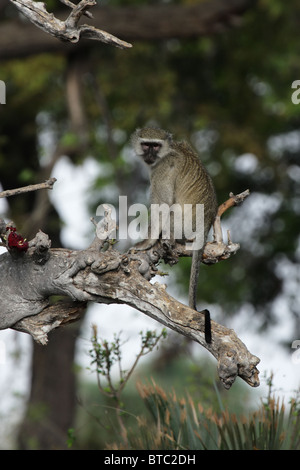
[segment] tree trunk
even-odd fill
[[[50,450],[67,448],[67,433],[73,422],[75,402],[75,383],[76,379],[73,364],[76,337],[80,326],[80,321],[70,326],[53,331],[47,348],[34,342],[34,348],[32,360],[32,367],[31,390],[27,405],[26,413],[18,433],[18,448],[25,450]]]

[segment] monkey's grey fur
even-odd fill
[[[137,155],[143,159],[150,169],[150,204],[180,204],[183,210],[184,204],[193,204],[192,221],[193,231],[196,227],[195,217],[196,211],[196,204],[204,204],[204,227],[200,227],[204,233],[204,243],[201,249],[193,251],[189,291],[189,306],[196,310],[196,297],[200,263],[201,263],[203,251],[208,234],[217,213],[217,201],[214,187],[211,179],[194,149],[186,142],[174,141],[171,134],[161,129],[155,128],[143,128],[135,131],[131,138],[132,145]],[[149,249],[157,240],[151,238],[139,244],[139,249]],[[174,217],[172,228],[176,227],[176,221]],[[158,228],[160,234],[163,227]]]

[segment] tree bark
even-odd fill
[[[176,261],[178,257],[174,251],[164,254],[170,249],[160,242],[151,250],[136,253],[132,250],[123,254],[110,247],[103,252],[104,237],[97,238],[87,250],[73,251],[62,249],[50,249],[50,242],[45,234],[40,232],[29,244],[28,252],[18,252],[14,247],[7,253],[0,257],[0,283],[3,294],[0,299],[0,328],[12,328],[30,333],[35,340],[43,344],[47,343],[48,332],[66,322],[74,320],[74,309],[79,311],[87,301],[102,303],[123,303],[131,306],[179,333],[188,337],[202,345],[217,359],[219,377],[225,388],[230,388],[238,375],[251,386],[259,386],[257,365],[260,359],[250,353],[234,332],[212,321],[212,342],[208,344],[205,340],[205,313],[195,311],[173,299],[161,284],[150,284],[149,279],[158,272],[156,266],[160,258]],[[49,306],[50,295],[67,295],[75,302],[72,315]],[[115,227],[108,215],[97,229],[101,228],[107,233],[115,231]],[[217,246],[216,252],[221,259],[222,255],[217,242],[212,242]],[[213,253],[211,248],[208,253]]]
[[[60,450],[67,449],[67,440],[68,432],[74,421],[74,412],[76,399],[74,391],[76,387],[76,378],[73,365],[75,348],[75,340],[81,323],[76,323],[70,327],[51,332],[51,340],[48,347],[43,347],[34,341],[32,359],[30,395],[27,404],[26,413],[18,432],[18,447],[22,450]],[[56,375],[57,380],[53,380]]]

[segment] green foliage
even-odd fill
[[[141,340],[141,348],[133,364],[128,371],[123,370],[121,362],[122,362],[121,346],[125,343],[121,343],[120,334],[114,334],[114,341],[110,343],[106,340],[98,340],[97,331],[97,326],[93,324],[92,348],[89,352],[92,360],[91,365],[95,365],[98,379],[98,385],[101,389],[101,376],[105,377],[110,387],[101,390],[113,395],[110,396],[115,396],[115,394],[123,389],[141,358],[154,350],[161,339],[166,337],[166,329],[163,329],[161,333],[157,335],[156,331],[146,331],[146,333],[140,332]],[[117,385],[113,385],[112,376],[112,367],[117,363],[119,374],[119,380]]]
[[[87,424],[83,425],[80,419],[79,428],[72,431],[74,447],[87,448],[159,450],[293,450],[300,449],[300,404],[298,395],[291,399],[288,407],[274,396],[271,389],[268,395],[257,409],[246,412],[245,405],[243,411],[232,412],[227,409],[224,399],[217,389],[212,394],[212,386],[208,389],[211,397],[220,401],[222,410],[216,411],[218,407],[215,402],[212,406],[204,403],[202,399],[202,392],[197,398],[179,387],[170,389],[167,381],[164,388],[153,379],[147,380],[145,373],[143,381],[139,380],[137,384],[138,397],[135,389],[123,391],[124,402],[123,413],[124,422],[126,429],[126,442],[120,438],[119,424],[113,421],[109,402],[103,404],[98,411],[95,406],[89,410],[90,419],[88,424],[93,427],[89,438]],[[241,389],[236,401],[244,399],[244,392]],[[89,399],[89,403],[99,403],[95,396]]]
[[[213,387],[215,391],[214,402],[206,402],[200,375],[198,389],[202,392],[196,393],[197,384],[194,380],[190,382],[189,391],[185,390],[174,381],[177,391],[168,385],[172,380],[169,376],[164,386],[158,386],[153,377],[150,381],[145,378],[151,374],[143,368],[144,379],[137,381],[138,397],[133,389],[125,393],[125,386],[130,388],[129,380],[141,357],[156,348],[161,338],[165,336],[164,330],[158,336],[156,332],[141,333],[141,348],[136,360],[127,372],[122,370],[122,346],[120,335],[116,335],[111,343],[97,338],[97,329],[93,326],[92,347],[90,351],[92,366],[96,366],[98,381],[98,389],[103,397],[107,397],[113,400],[113,407],[109,401],[101,404],[99,416],[89,411],[95,426],[93,436],[99,435],[100,441],[88,444],[90,448],[127,449],[172,450],[271,450],[300,449],[300,406],[299,395],[292,399],[287,409],[281,400],[275,398],[273,391],[273,376],[268,379],[268,394],[257,410],[246,412],[246,391],[238,387],[237,395],[234,399],[234,412],[229,410],[221,390],[211,384],[205,385],[211,398]],[[79,431],[75,428],[69,431],[68,446],[84,445]],[[182,387],[188,369],[186,365],[181,372],[177,360],[175,376],[180,377]],[[112,366],[118,364],[119,380],[113,377]],[[243,410],[239,412],[237,404],[240,399],[243,403]],[[207,365],[201,377],[208,377]],[[199,377],[199,368],[193,372],[195,377]],[[109,410],[116,413],[114,420]],[[127,399],[131,395],[131,403]],[[104,377],[105,384],[101,383]]]
[[[121,397],[123,391],[138,363],[141,358],[154,350],[161,339],[166,337],[166,331],[164,328],[159,335],[154,331],[148,331],[144,334],[140,331],[141,341],[141,345],[140,350],[129,370],[122,369],[122,352],[121,347],[123,343],[121,342],[120,335],[114,335],[114,341],[110,343],[105,340],[98,340],[97,330],[97,326],[93,324],[92,347],[89,353],[92,360],[91,365],[95,367],[98,387],[102,395],[112,399],[114,405],[119,431],[124,446],[128,444],[127,431],[124,421],[124,404]],[[114,380],[113,371],[113,365],[117,365],[119,378]]]
[[[74,446],[75,438],[75,430],[73,428],[69,428],[71,429],[68,429],[68,433],[67,446],[68,448],[72,448]]]
[[[238,416],[227,411],[218,414],[210,408],[206,410],[198,403],[194,402],[190,396],[178,399],[175,392],[166,392],[153,381],[149,385],[138,384],[138,390],[152,418],[152,424],[138,416],[139,431],[135,436],[131,436],[130,446],[135,449],[168,450],[269,450],[291,450],[300,449],[300,402],[296,399],[292,399],[287,414],[285,406],[273,397],[269,397],[263,402],[258,410],[250,413],[248,417]]]

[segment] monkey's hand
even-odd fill
[[[142,241],[137,243],[130,251],[140,251],[149,250],[151,247],[152,249],[157,242],[158,244],[158,239],[146,239]]]

